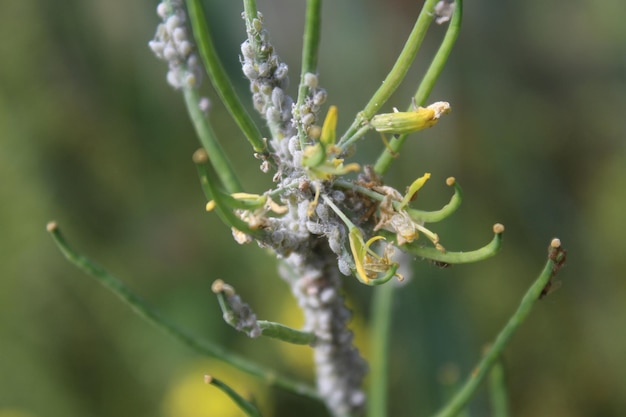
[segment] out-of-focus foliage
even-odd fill
[[[47,221],[56,218],[72,241],[174,319],[197,332],[291,375],[304,375],[274,341],[250,341],[224,325],[208,286],[216,277],[231,281],[263,319],[280,320],[288,291],[276,275],[274,262],[256,247],[239,247],[214,215],[206,214],[190,154],[198,146],[179,95],[165,84],[165,69],[147,49],[158,20],[152,1],[0,1],[0,223],[0,416],[163,416],[174,386],[199,358],[147,325],[61,258],[44,230]],[[503,251],[496,258],[479,264],[443,269],[415,260],[415,278],[399,291],[393,326],[392,415],[425,415],[442,403],[444,391],[437,383],[438,370],[452,361],[465,376],[502,324],[542,265],[549,238],[558,235],[569,252],[568,266],[561,271],[562,288],[541,302],[505,354],[513,415],[622,416],[626,409],[626,334],[626,258],[624,252],[626,193],[626,77],[626,31],[622,1],[597,2],[545,1],[497,2],[482,0],[466,3],[462,33],[431,99],[450,101],[453,111],[437,128],[414,137],[394,163],[389,180],[400,186],[426,170],[434,175],[419,197],[437,207],[448,198],[442,180],[453,174],[466,191],[463,208],[437,230],[450,251],[475,246],[489,239],[491,225],[498,220],[507,226]],[[421,5],[406,1],[348,1],[325,4],[319,80],[329,93],[329,103],[339,105],[339,131],[377,87],[399,51]],[[259,2],[275,44],[293,74],[298,73],[303,4],[287,0]],[[206,1],[219,49],[235,81],[241,80],[237,54],[244,35],[238,2]],[[266,190],[270,179],[258,174],[258,165],[216,99],[210,116],[248,189]],[[272,389],[274,416],[323,415],[321,407]],[[443,29],[434,27],[415,70],[390,106],[404,107]],[[357,310],[366,314],[371,289],[346,283]],[[383,147],[374,133],[356,157],[370,159]],[[485,396],[473,402],[476,415],[487,415]],[[199,379],[198,397],[217,395]]]
[[[235,370],[227,365],[213,360],[190,361],[185,370],[172,381],[163,400],[162,413],[165,417],[201,417],[205,416],[236,417],[242,416],[242,411],[226,395],[216,388],[199,383],[208,372],[213,375],[219,375],[235,390],[254,402],[268,415],[273,414],[269,402],[270,398],[265,387],[259,381],[248,375]]]

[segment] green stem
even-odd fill
[[[372,351],[370,365],[370,383],[368,395],[368,400],[367,417],[386,417],[387,413],[388,387],[388,365],[392,311],[392,306],[395,288],[397,286],[389,284],[377,288],[374,293],[372,312],[373,316],[372,329],[370,340],[370,345]]]
[[[200,0],[187,0],[187,7],[194,36],[198,46],[198,51],[211,82],[217,93],[227,109],[252,146],[255,152],[262,153],[267,153],[266,143],[262,140],[262,134],[241,102],[216,52],[202,7]]]
[[[464,408],[499,357],[515,332],[528,316],[543,290],[564,261],[565,253],[559,243],[558,247],[551,246],[549,258],[543,270],[524,296],[518,308],[500,332],[492,345],[458,392],[434,417],[454,417]]]
[[[218,188],[217,184],[219,180],[213,172],[207,152],[201,148],[194,153],[193,160],[196,166],[202,189],[207,199],[215,201],[215,209],[222,222],[228,226],[238,230],[256,238],[261,238],[263,233],[259,230],[252,230],[246,222],[233,213],[232,208],[227,205],[225,201],[231,196],[224,195],[222,190]]]
[[[301,76],[301,83],[299,91],[299,97],[307,91],[302,88],[305,73],[314,73],[317,71],[319,46],[320,40],[321,12],[322,0],[308,0],[307,3],[303,41],[302,65]]]
[[[358,229],[354,224],[334,203],[329,197],[324,194],[320,195],[324,200],[331,208],[340,218],[348,228],[350,230],[355,229],[359,230]]]
[[[248,417],[261,417],[259,410],[250,402],[245,399],[240,395],[232,388],[222,381],[209,375],[206,375],[205,378],[206,383],[210,384],[216,387],[226,394]]]
[[[259,320],[257,322],[262,331],[263,336],[274,338],[288,343],[302,345],[311,345],[315,343],[316,339],[315,334],[294,329],[290,327],[274,322]]]
[[[304,345],[311,345],[315,343],[316,337],[313,333],[301,331],[292,328],[278,323],[260,320],[256,320],[252,324],[250,319],[254,313],[248,304],[244,303],[233,287],[218,279],[212,285],[212,290],[216,296],[225,321],[235,329],[244,333],[251,337],[257,337],[260,335],[277,339],[288,343]],[[260,334],[255,334],[257,329],[260,330]]]
[[[426,101],[430,94],[445,65],[460,32],[462,20],[462,0],[455,0],[455,9],[444,38],[438,50],[421,82],[415,95],[414,94],[415,103],[422,106],[426,104]]]
[[[210,155],[211,162],[227,192],[232,193],[241,191],[242,187],[237,177],[232,164],[228,159],[223,149],[217,139],[206,117],[199,106],[200,97],[198,92],[195,88],[189,87],[183,87],[185,100],[189,114],[197,134],[202,145]]]
[[[429,211],[419,210],[405,207],[401,207],[401,201],[392,201],[393,207],[397,210],[405,209],[412,219],[423,221],[425,223],[432,223],[441,221],[445,219],[455,212],[460,206],[462,202],[462,190],[453,177],[449,177],[446,181],[447,185],[454,187],[454,193],[449,202],[439,210]],[[333,183],[338,187],[353,190],[370,198],[377,201],[382,201],[385,196],[368,188],[352,183],[352,182],[338,179]]]
[[[459,34],[462,20],[462,0],[455,0],[455,10],[443,40],[432,62],[422,80],[414,97],[414,100],[417,105],[424,105],[433,88],[436,81],[440,75]],[[395,156],[399,151],[408,136],[407,134],[394,136],[377,161],[374,168],[376,173],[380,175],[384,174],[388,169]],[[411,110],[410,106],[407,111]]]
[[[432,247],[422,247],[416,242],[401,246],[401,249],[414,255],[435,261],[451,264],[458,264],[478,262],[494,256],[500,250],[502,237],[501,236],[504,229],[502,225],[496,224],[494,227],[494,237],[490,243],[476,250],[463,252],[454,252],[448,251],[444,252]],[[390,239],[394,239],[395,234],[381,229],[380,233]]]
[[[434,17],[433,12],[435,6],[438,0],[426,0],[412,31],[409,36],[397,60],[389,73],[379,88],[374,94],[363,110],[359,113],[349,129],[340,140],[338,145],[344,149],[349,145],[345,143],[361,126],[363,122],[371,119],[398,87],[404,78],[414,60],[424,38],[427,30]]]
[[[408,208],[406,210],[411,218],[422,221],[425,223],[432,223],[441,221],[447,218],[455,212],[460,206],[462,202],[462,189],[454,179],[451,177],[446,180],[447,185],[450,185],[450,182],[453,182],[452,186],[454,187],[454,193],[449,202],[440,209],[433,211],[427,211]]]
[[[306,97],[309,92],[309,88],[305,83],[305,75],[308,73],[317,74],[319,44],[320,42],[321,10],[322,0],[307,0],[307,5],[305,17],[305,24],[303,40],[302,65],[296,108],[298,110],[303,106]],[[302,123],[298,123],[298,134],[302,150],[306,143],[306,133],[302,127]]]
[[[457,390],[460,386],[459,379],[459,370],[457,366],[452,363],[448,363],[441,368],[439,372],[439,377],[443,390],[444,400],[447,401],[453,397]],[[466,407],[458,413],[456,417],[471,417],[469,412]]]
[[[219,359],[234,367],[259,378],[266,383],[312,399],[320,400],[316,390],[308,385],[288,378],[276,375],[274,371],[262,367],[244,358],[228,352],[224,348],[207,341],[200,341],[164,318],[158,311],[151,307],[139,296],[133,292],[120,280],[88,258],[72,249],[68,244],[55,222],[50,222],[47,228],[59,249],[70,262],[95,279],[112,292],[140,316],[183,344],[201,354]]]
[[[508,399],[506,387],[504,367],[501,360],[498,360],[493,366],[489,374],[489,394],[493,417],[509,417],[509,412]]]
[[[244,10],[246,26],[247,33],[250,35],[253,31],[252,24],[253,20],[257,18],[257,9],[255,0],[244,0],[243,2],[244,6]],[[249,38],[250,43],[255,45],[254,39]]]

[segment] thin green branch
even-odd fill
[[[187,0],[187,7],[193,33],[198,46],[198,51],[210,80],[212,84],[228,111],[244,134],[252,146],[255,152],[266,154],[268,149],[260,131],[238,97],[227,73],[218,57],[202,7],[200,0]]]
[[[420,247],[417,242],[406,244],[401,247],[402,250],[427,259],[448,264],[458,264],[478,262],[494,256],[499,250],[501,246],[502,234],[505,228],[500,223],[493,226],[494,236],[491,242],[481,248],[472,251],[460,252],[442,251],[432,247]],[[381,230],[382,234],[390,239],[394,239],[394,235],[390,232]]]
[[[443,40],[427,71],[422,80],[414,97],[415,103],[422,106],[426,104],[426,101],[430,94],[445,65],[460,32],[462,20],[463,7],[462,0],[454,0],[455,7],[454,12]]]
[[[218,184],[219,180],[216,175],[211,168],[209,156],[205,149],[201,148],[194,153],[193,160],[196,166],[201,185],[207,199],[215,202],[215,209],[222,222],[229,226],[254,237],[260,238],[262,233],[260,230],[254,230],[245,222],[235,214],[225,201],[231,198],[229,195],[223,195],[223,191],[219,188]]]
[[[302,345],[313,345],[317,339],[314,333],[297,330],[279,323],[261,320],[257,321],[263,336],[274,338],[288,343]]]
[[[255,0],[244,0],[243,2],[244,8],[244,12],[246,25],[246,29],[249,36],[249,40],[251,44],[255,44],[255,39],[250,39],[250,34],[254,32],[252,26],[253,20],[257,18],[258,13]]]
[[[216,296],[225,322],[237,330],[244,333],[253,338],[264,336],[274,338],[289,343],[303,345],[313,345],[316,340],[315,333],[300,331],[278,323],[260,320],[256,320],[256,316],[249,305],[243,302],[240,296],[236,293],[234,288],[220,279],[213,281],[211,288]]]
[[[305,17],[305,23],[303,41],[302,64],[296,109],[301,109],[310,90],[305,81],[306,74],[317,74],[319,44],[320,42],[321,12],[322,0],[307,0],[307,5]],[[306,143],[306,134],[300,122],[297,127],[301,146],[303,150]]]
[[[433,223],[441,221],[445,219],[455,212],[460,206],[462,202],[462,190],[453,176],[446,179],[446,185],[454,187],[454,193],[449,202],[440,209],[433,211],[427,211],[414,209],[407,207],[402,207],[400,201],[393,201],[392,204],[395,210],[405,210],[413,219],[422,221],[425,223]],[[369,197],[376,201],[382,201],[385,196],[373,190],[353,183],[349,181],[339,179],[334,182],[335,186],[345,189],[353,190],[359,193]]]
[[[223,185],[228,193],[232,193],[241,191],[242,187],[233,168],[233,164],[228,159],[224,151],[216,137],[205,115],[202,111],[199,106],[200,97],[198,91],[192,87],[185,86],[183,89],[185,100],[191,120],[202,145],[211,156],[211,163],[215,169]]]
[[[560,245],[559,239],[554,239],[549,248],[549,258],[543,270],[522,299],[518,308],[508,321],[486,353],[458,392],[434,417],[452,417],[457,415],[466,405],[498,359],[515,332],[527,318],[536,302],[545,288],[565,261],[565,251]]]
[[[433,11],[438,0],[427,0],[424,5],[412,30],[397,60],[389,73],[381,85],[364,108],[358,115],[347,132],[343,135],[338,144],[341,147],[345,149],[345,144],[347,140],[351,138],[364,122],[371,119],[398,87],[404,78],[414,60],[434,16]]]
[[[322,0],[307,0],[307,5],[305,17],[305,23],[303,41],[302,66],[298,101],[300,102],[300,96],[306,94],[306,90],[301,87],[304,82],[304,75],[307,73],[315,73],[317,70],[319,45],[320,41],[321,15]]]
[[[367,417],[387,417],[388,389],[388,366],[392,310],[393,299],[396,285],[383,285],[375,290],[372,305],[372,312],[373,318],[371,335],[370,340],[371,351],[370,370],[370,384],[368,392],[368,398]]]
[[[49,222],[47,228],[59,249],[68,260],[81,270],[94,278],[113,293],[140,316],[183,344],[201,354],[219,359],[234,367],[259,378],[266,383],[312,399],[319,400],[319,396],[316,390],[307,384],[277,375],[274,371],[262,367],[244,358],[228,352],[224,348],[207,341],[201,341],[167,320],[156,310],[148,305],[141,297],[136,294],[120,280],[112,275],[102,267],[70,247],[55,222]]]
[[[455,212],[461,205],[463,196],[461,187],[452,176],[446,179],[446,185],[454,187],[454,193],[449,202],[440,209],[433,211],[427,211],[408,208],[406,210],[409,215],[414,219],[418,219],[426,223],[432,223],[441,221],[447,218]]]
[[[440,75],[459,34],[462,20],[462,0],[455,0],[455,10],[443,40],[438,50],[420,84],[414,98],[414,103],[418,105],[424,105],[433,88],[436,81]],[[403,134],[394,136],[377,161],[374,168],[376,173],[380,175],[384,174],[388,170],[391,163],[401,148],[409,134]]]
[[[327,195],[323,194],[321,196],[324,200],[344,223],[348,228],[349,230],[358,229],[354,224],[341,210]]]
[[[509,417],[509,411],[508,398],[506,386],[504,367],[501,358],[493,366],[489,374],[489,395],[492,411],[492,417]]]
[[[446,402],[452,398],[461,385],[459,381],[460,377],[459,373],[459,369],[457,365],[453,363],[446,363],[439,371],[439,380],[441,384],[443,397]],[[470,417],[470,413],[466,407],[455,416],[458,417]]]
[[[233,389],[228,385],[222,381],[210,375],[205,375],[205,382],[216,387],[226,394],[248,417],[261,417],[259,410],[250,402],[245,399],[240,395]]]

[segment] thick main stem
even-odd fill
[[[335,417],[346,417],[360,414],[365,404],[365,395],[361,387],[368,366],[353,344],[353,334],[347,326],[351,313],[345,305],[344,298],[340,295],[341,281],[340,273],[337,268],[336,257],[325,243],[320,241],[307,251],[290,255],[285,261],[281,274],[289,284],[305,316],[304,330],[314,333],[317,338],[314,348],[318,393]]]

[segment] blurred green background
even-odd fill
[[[289,375],[310,379],[307,348],[285,349],[273,341],[247,339],[223,324],[209,285],[217,277],[232,283],[255,308],[260,318],[297,324],[301,320],[286,287],[275,273],[275,261],[256,246],[239,247],[213,214],[207,214],[190,155],[198,145],[179,94],[165,83],[166,68],[146,47],[158,23],[154,1],[25,0],[0,2],[0,224],[0,417],[133,416],[193,417],[234,415],[220,392],[202,383],[202,374],[210,372],[259,399],[266,416],[322,416],[324,408],[284,392],[268,389],[222,365],[201,358],[142,321],[104,289],[64,260],[45,231],[45,222],[56,218],[72,243],[114,273],[179,324]],[[451,363],[464,376],[470,372],[484,345],[494,338],[543,264],[549,239],[558,235],[570,254],[561,275],[562,288],[540,302],[504,354],[513,416],[624,416],[626,412],[626,220],[626,42],[625,9],[621,1],[467,1],[462,33],[430,101],[449,100],[454,111],[435,128],[411,139],[389,173],[388,182],[401,189],[426,171],[434,175],[420,194],[420,207],[433,209],[445,203],[450,192],[442,181],[454,175],[466,191],[463,207],[450,219],[434,227],[449,250],[470,250],[489,241],[493,222],[506,225],[503,251],[489,262],[443,269],[416,259],[414,279],[398,291],[393,325],[391,391],[393,416],[422,416],[434,411],[445,400],[446,390],[439,381],[440,370]],[[340,130],[344,130],[388,72],[416,18],[420,5],[409,1],[346,1],[325,3],[319,79],[339,109]],[[293,92],[298,72],[304,1],[258,0],[278,52],[290,66]],[[247,90],[238,66],[239,45],[244,37],[239,1],[205,1],[220,53],[243,95]],[[248,146],[216,99],[210,117],[251,193],[269,188],[271,179],[260,174]],[[415,67],[387,107],[405,107],[445,28],[431,30]],[[364,352],[371,290],[346,279],[346,292],[355,311],[355,327]],[[355,157],[370,162],[383,147],[377,135],[369,135]],[[474,416],[490,415],[484,389],[470,406]]]

